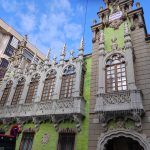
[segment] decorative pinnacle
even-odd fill
[[[54,55],[53,60],[54,65],[56,63],[56,59],[57,59],[56,55]]]
[[[80,43],[79,51],[80,50],[84,50],[84,37],[82,37]]]
[[[73,53],[74,55],[74,50],[71,50],[70,53],[70,59],[73,59],[74,58]]]
[[[93,21],[93,25],[96,25],[97,24],[97,20],[95,18]]]
[[[26,42],[28,39],[28,35],[26,34],[24,38]]]
[[[65,55],[66,53],[66,43],[65,43],[61,52],[61,55]]]
[[[48,52],[46,58],[48,61],[50,59],[50,55],[51,49],[49,47]]]

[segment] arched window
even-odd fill
[[[26,103],[32,103],[36,97],[37,93],[38,85],[40,76],[38,75],[40,74],[35,74],[33,78],[31,80],[28,90],[27,96],[25,102]]]
[[[73,89],[75,81],[75,67],[71,65],[69,66],[67,66],[64,70],[62,78],[62,82],[61,89],[60,98],[67,98],[72,97]]]
[[[11,105],[15,105],[19,103],[22,93],[24,86],[25,80],[26,79],[22,78],[18,81],[18,83],[16,87],[16,88],[12,101]]]
[[[50,99],[54,92],[55,81],[56,77],[56,71],[55,70],[51,70],[49,74],[47,74],[47,78],[45,80],[43,91],[41,101],[45,101],[50,100]]]
[[[107,59],[106,64],[106,92],[111,92],[118,91],[127,90],[127,85],[126,68],[125,61],[124,57],[120,54],[115,54],[113,55],[112,55]]]
[[[11,89],[11,88],[13,84],[13,82],[11,81],[9,81],[6,86],[3,93],[2,98],[1,96],[0,106],[4,106],[8,99]]]

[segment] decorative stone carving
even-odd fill
[[[108,141],[112,139],[121,137],[130,138],[136,141],[142,146],[144,150],[148,150],[150,149],[150,145],[147,138],[144,134],[140,134],[134,131],[125,129],[119,129],[117,130],[112,130],[100,135],[99,139],[98,137],[97,149],[95,150],[104,150],[106,145],[108,142]]]
[[[127,92],[123,92],[119,93],[120,92],[116,93],[112,93],[102,94],[101,95],[103,98],[103,103],[104,105],[111,104],[115,104],[126,103],[130,103],[131,101],[130,92],[126,91]]]
[[[50,134],[46,133],[42,136],[41,144],[48,144],[49,140],[49,135]]]
[[[110,27],[115,29],[115,30],[119,28],[119,27],[123,22],[123,20],[122,19],[118,19],[113,21],[109,24]]]
[[[74,120],[76,124],[77,131],[80,132],[81,130],[81,118],[77,115],[73,115]]]
[[[56,130],[57,132],[59,129],[58,122],[55,115],[51,115],[51,119],[53,123]]]

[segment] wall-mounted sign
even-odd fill
[[[122,17],[122,12],[120,11],[117,12],[109,16],[109,22],[111,22]]]

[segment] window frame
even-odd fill
[[[32,140],[31,142],[33,143],[30,145],[31,147],[30,147],[30,150],[32,150],[32,146],[33,146],[34,138],[35,137],[35,132],[34,131],[29,131],[29,132],[24,131],[22,135],[21,142],[20,142],[19,150],[22,150],[23,149],[23,145],[26,142],[24,140],[27,140],[27,136],[30,138],[30,140]],[[27,144],[27,148],[29,148],[29,144]],[[28,135],[27,135],[28,134]],[[25,136],[26,136],[26,137]],[[32,138],[31,137],[32,137]]]
[[[70,65],[66,67],[65,68],[63,72],[61,85],[60,98],[60,99],[67,98],[71,98],[73,96],[73,92],[75,85],[76,73],[75,69],[76,70],[75,66],[74,65]],[[72,67],[72,69],[69,73],[69,67]]]
[[[33,101],[34,99],[35,101],[35,97],[36,99],[38,89],[40,76],[39,74],[35,74],[32,78],[30,83],[29,84],[28,91],[26,96],[25,103],[32,103]]]
[[[64,140],[61,139],[67,139],[67,141],[65,141],[67,143],[63,143],[65,146],[65,150],[69,150],[67,149],[66,148],[68,144],[67,142],[68,142],[68,138],[70,141],[71,138],[70,137],[71,134],[72,138],[73,141],[71,142],[72,146],[73,149],[70,150],[75,150],[76,140],[76,133],[74,132],[59,132],[58,140],[57,149],[58,150],[62,150],[62,143],[60,142],[64,142]],[[67,133],[69,136],[67,137],[66,138]]]
[[[19,80],[15,90],[11,104],[12,105],[17,105],[19,102],[21,98],[24,87],[25,83],[25,79],[23,77],[20,81]],[[15,101],[14,102],[14,100],[15,100]]]
[[[110,58],[116,55],[120,55],[118,56],[125,57],[119,53],[116,53],[114,54],[110,56],[109,57],[106,62],[105,69],[105,89],[106,93],[119,92],[128,90],[127,77],[127,70],[125,60],[123,61],[121,61],[117,63],[111,64],[107,64],[107,61],[112,59]],[[110,87],[108,87],[108,83],[109,85],[108,80],[110,78],[106,78],[108,77],[108,75],[112,76],[113,74],[114,78],[113,78],[115,82],[112,82],[116,85],[113,87],[113,85]],[[118,70],[120,69],[121,71],[119,72],[121,76],[120,75],[120,79],[121,77],[120,82],[121,85],[119,87],[119,83],[118,78],[119,80],[118,74]],[[114,69],[109,69],[111,70],[106,69],[109,67],[114,67]],[[114,71],[114,74],[111,73],[109,75],[108,73],[109,70],[110,72]],[[125,78],[125,80],[123,80],[122,79],[124,76]],[[125,85],[123,85],[123,81],[125,82]],[[122,65],[124,64],[124,67],[121,66]],[[121,74],[125,73],[125,75],[123,75]],[[119,69],[118,66],[120,65],[120,67]],[[115,61],[114,59],[112,62]],[[121,70],[125,69],[124,70],[124,71]],[[125,89],[122,88],[126,87],[125,88]],[[120,87],[121,89],[118,88]],[[112,89],[114,88],[115,90]]]
[[[3,107],[5,105],[8,100],[9,96],[10,95],[13,84],[12,80],[11,82],[10,80],[8,83],[7,81],[6,87],[4,89],[2,96],[0,100],[0,107]],[[4,98],[4,96],[5,96],[5,97]],[[2,100],[3,99],[5,100]]]
[[[56,78],[56,72],[57,71],[53,70],[48,74],[47,73],[47,78],[45,79],[42,93],[41,100],[42,101],[47,101],[51,99],[54,93]],[[45,92],[46,89],[47,92]]]

